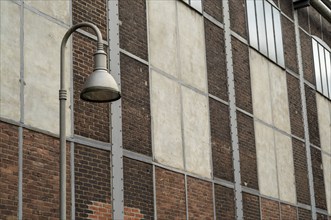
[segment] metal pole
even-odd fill
[[[65,69],[64,63],[65,57],[65,46],[69,37],[73,32],[79,28],[84,27],[88,27],[92,28],[95,32],[97,36],[97,50],[103,50],[102,37],[101,33],[97,26],[91,23],[87,22],[83,22],[73,26],[67,31],[62,40],[61,46],[60,57],[60,88],[59,92],[60,108],[60,116],[59,123],[60,123],[59,127],[60,131],[59,130],[60,136],[60,220],[66,220],[66,117],[65,112],[66,106],[67,92],[65,89],[64,69]]]

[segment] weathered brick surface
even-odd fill
[[[105,0],[83,0],[85,1],[77,0],[73,0],[72,3],[72,16],[73,24],[76,24],[84,21],[88,21],[96,25],[100,30],[105,39],[106,39],[107,33],[107,1]],[[90,29],[87,29],[83,28],[92,34],[96,34]]]
[[[215,25],[211,22],[205,18],[205,30],[206,52],[207,69],[208,83],[208,89],[210,94],[217,96],[217,97],[226,101],[228,100],[227,78],[226,67],[225,53],[224,38],[224,31],[220,28]]]
[[[213,216],[213,201],[212,184],[209,182],[190,177],[188,177],[187,180],[188,205],[188,211],[190,220],[191,219],[210,219],[208,220],[214,219]]]
[[[120,23],[120,47],[125,50],[145,60],[148,60],[147,37],[146,4],[146,0],[134,0],[136,1],[128,0],[119,0],[119,17]]]
[[[314,85],[315,85],[314,63],[313,56],[312,41],[311,37],[301,30],[300,33],[300,38],[302,57],[302,61],[304,76],[305,79]]]
[[[0,183],[0,218],[5,216],[9,219],[10,218],[17,218],[18,194],[17,190],[18,188],[18,140],[18,127],[2,122],[0,122],[0,174],[1,178]]]
[[[298,73],[297,59],[296,52],[295,36],[295,34],[294,23],[288,19],[284,16],[281,17],[282,25],[282,26],[283,39],[284,47],[285,66],[290,69],[296,73]]]
[[[110,171],[111,173],[110,156],[110,152],[108,151],[97,149],[90,147],[76,144],[74,153],[75,160],[75,207],[76,211],[75,215],[76,219],[89,219],[88,216],[93,213],[88,207],[92,205],[96,202],[111,204]]]
[[[243,193],[243,209],[244,219],[247,220],[256,220],[261,219],[260,212],[260,204],[259,197],[257,196],[246,193]]]
[[[318,11],[311,6],[309,8],[309,13],[310,31],[311,35],[314,35],[320,38],[322,37],[322,30],[321,21],[321,17]]]
[[[280,5],[281,11],[285,13],[286,15],[292,19],[293,19],[293,5],[292,1],[284,0],[280,0]]]
[[[231,29],[241,36],[247,39],[246,22],[246,1],[244,0],[238,0],[234,1],[229,1],[230,19],[231,25]]]
[[[144,215],[142,214],[141,213],[139,209],[134,208],[124,207],[124,220],[142,220],[146,219]],[[152,218],[146,218],[149,219],[154,219]]]
[[[311,147],[311,152],[312,168],[313,172],[314,188],[315,195],[316,207],[325,210],[327,209],[326,203],[326,199],[325,188],[324,179],[323,168],[321,151],[320,150],[313,147]]]
[[[322,37],[323,41],[327,43],[330,48],[331,48],[331,23],[327,21],[323,16],[322,19]]]
[[[237,111],[238,133],[239,145],[240,161],[241,175],[242,185],[246,186],[251,188],[258,189],[257,165],[257,160],[255,144],[254,124],[253,119],[249,116]]]
[[[92,201],[91,204],[88,205],[88,210],[89,210],[87,219],[96,220],[102,219],[105,220],[111,220],[112,218],[112,205],[108,203],[99,202],[95,201]]]
[[[124,173],[124,205],[127,207],[132,207],[136,209],[139,209],[141,214],[143,214],[146,219],[154,219],[154,210],[153,187],[153,170],[152,165],[141,162],[124,157],[123,165],[124,165],[123,169]]]
[[[300,208],[298,208],[298,218],[301,220],[311,220],[312,218],[311,211],[309,210],[304,209]]]
[[[75,134],[105,142],[109,142],[110,139],[109,134],[109,103],[93,103],[82,101],[80,98],[80,93],[87,78],[93,71],[94,65],[93,58],[93,54],[96,49],[96,45],[95,41],[93,41],[79,34],[74,34],[73,41],[73,71],[74,93],[74,130]]]
[[[229,188],[220,185],[214,184],[215,190],[215,201],[216,215],[216,219],[235,219],[235,204],[234,193],[233,189]]]
[[[281,213],[281,219],[284,220],[292,220],[297,219],[297,211],[296,207],[289,205],[285,204],[281,204],[280,206],[281,210],[280,209]]]
[[[309,134],[310,142],[319,147],[320,147],[319,127],[318,124],[317,106],[316,101],[316,92],[312,89],[306,85],[305,86],[306,102],[307,106],[308,126],[309,130]]]
[[[269,200],[270,199],[261,198],[261,203],[262,219],[271,220],[276,220],[280,219],[279,204],[277,201]]]
[[[305,7],[297,10],[298,12],[298,20],[299,26],[305,30],[306,32],[310,33],[309,24],[309,16],[308,7]]]
[[[203,3],[203,7],[205,12],[213,17],[220,22],[223,23],[223,16],[222,1],[214,0],[204,0]]]
[[[237,106],[242,109],[252,114],[252,105],[251,82],[250,76],[249,59],[249,53],[248,46],[236,39],[236,38],[232,37],[232,48],[233,56],[234,64],[233,62],[234,78],[235,84],[236,102]]]
[[[213,168],[213,173],[215,177],[221,178],[229,181],[233,181],[233,170],[232,153],[232,149],[230,131],[230,123],[229,108],[228,106],[217,101],[211,98],[209,99],[210,113],[211,135],[212,150]]]
[[[287,78],[287,89],[288,93],[289,109],[290,116],[291,132],[292,134],[297,136],[301,138],[304,138],[304,129],[302,111],[301,99],[300,90],[300,84],[299,79],[289,74],[286,74]]]
[[[157,219],[186,219],[186,213],[185,190],[185,184],[184,175],[176,173],[160,168],[156,168],[155,171],[156,181],[155,186],[156,184],[156,195]]]
[[[308,172],[307,163],[306,150],[304,142],[302,142],[296,139],[292,138],[293,153],[294,167],[295,180],[296,184],[296,189],[297,201],[304,204],[310,204],[310,196],[309,189]]]
[[[124,148],[133,151],[150,156],[152,155],[151,138],[151,126],[150,105],[149,84],[148,67],[145,65],[123,54],[121,56],[121,67],[122,97],[122,102],[123,110],[122,108],[123,126],[123,144]]]
[[[23,132],[23,210],[24,219],[36,219],[55,218],[59,218],[59,192],[60,188],[59,184],[60,156],[60,152],[59,141],[55,138],[36,132],[24,129]],[[70,219],[70,175],[69,177],[70,169],[70,149],[68,144],[67,147],[67,207],[67,215]]]
[[[324,214],[318,213],[317,214],[317,220],[328,220],[328,216]]]

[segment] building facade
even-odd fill
[[[312,6],[296,6],[289,0],[53,0],[46,1],[26,0],[0,0],[0,7],[0,198],[0,219],[59,219],[59,172],[60,168],[59,125],[60,44],[65,33],[72,25],[85,21],[95,23],[102,32],[110,70],[120,87],[122,99],[110,104],[94,104],[80,100],[79,94],[86,78],[93,69],[93,57],[96,35],[89,29],[83,28],[74,33],[66,48],[65,79],[68,92],[67,109],[67,219],[300,219],[331,219],[331,31],[330,14],[324,13]],[[327,12],[331,11],[328,0],[319,1]]]

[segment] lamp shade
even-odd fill
[[[111,102],[120,99],[121,95],[115,80],[114,79],[109,72],[104,69],[96,69],[88,78],[86,81],[82,91],[80,95],[80,98],[86,101],[93,102],[100,102],[98,103],[107,102]]]

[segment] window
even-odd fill
[[[281,19],[279,10],[266,0],[246,0],[247,6],[247,12],[249,32],[249,37],[250,45],[275,62],[284,67],[284,58],[282,37],[281,24]]]
[[[331,99],[331,62],[330,57],[331,57],[330,53],[331,49],[320,39],[316,37],[313,37],[312,42],[313,47],[314,65],[315,72],[316,86],[316,90],[323,94],[325,96]]]
[[[200,12],[202,12],[202,1],[200,0],[183,0],[184,2],[188,4],[193,8]]]

